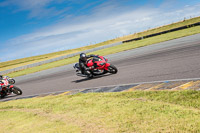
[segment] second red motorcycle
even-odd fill
[[[3,98],[6,96],[7,96],[13,93],[17,95],[22,95],[22,90],[19,88],[13,85],[11,85],[15,83],[15,80],[7,76],[4,76],[2,80],[0,82],[0,97]]]

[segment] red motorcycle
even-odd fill
[[[11,85],[11,83],[14,84],[15,83],[13,78],[12,80],[11,77],[9,81],[9,76],[8,78],[7,76],[1,80],[0,83],[0,97],[3,98],[8,95],[12,94],[13,93],[17,95],[21,95],[22,94],[22,90],[19,88],[13,85]]]
[[[94,77],[92,76],[100,75],[108,73],[116,74],[118,71],[118,69],[113,65],[107,62],[109,60],[102,56],[96,56],[88,60],[87,61],[87,65],[89,68],[92,75],[90,78]],[[74,65],[74,69],[76,69],[77,75],[77,76],[81,76],[85,77],[86,75],[81,74],[80,71],[79,63],[77,63]]]

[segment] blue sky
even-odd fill
[[[49,53],[69,49],[80,47],[104,41],[125,35],[131,34],[152,28],[160,26],[192,17],[200,16],[200,0],[0,0],[0,48],[1,46],[0,55],[0,61],[6,61],[26,57]]]

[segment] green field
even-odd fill
[[[191,24],[198,22],[200,22],[200,17],[195,17],[197,18],[194,18],[171,24],[160,27],[155,28],[147,30],[147,31],[142,32],[129,35],[110,40],[100,43],[83,47],[75,49],[62,51],[57,52],[53,53],[51,53],[43,55],[36,56],[25,58],[9,61],[5,62],[1,62],[0,65],[0,71],[7,70],[9,69],[18,67],[37,62],[46,60],[57,57],[74,53],[89,49],[90,49],[101,46],[106,45],[117,42],[119,42],[135,38],[140,37],[151,34],[156,33],[167,30]],[[164,41],[166,40],[162,40],[160,41]],[[183,35],[186,36],[187,34]],[[196,32],[199,33],[200,33],[200,32]],[[193,34],[195,34],[194,32]],[[190,35],[189,33],[188,35]]]
[[[17,100],[6,102],[0,102],[0,116],[1,122],[0,126],[1,132],[18,133],[53,133],[57,132],[62,133],[72,133],[87,132],[100,133],[104,132],[108,133],[137,132],[147,133],[152,132],[189,132],[196,133],[200,132],[200,91],[186,90],[188,91],[139,91],[129,92],[107,93],[94,93],[70,95],[49,96],[36,98]]]
[[[137,41],[135,41],[127,43],[123,43],[123,44],[108,48],[96,51],[91,54],[106,55],[115,53],[132,49],[145,46],[150,45],[161,42],[178,38],[186,36],[195,34],[200,33],[200,26],[196,26],[198,27],[194,27],[178,31],[161,35],[145,39]],[[15,72],[8,74],[7,75],[11,77],[15,77],[23,75],[40,71],[52,68],[69,64],[74,63],[78,61],[79,56],[74,56],[76,57],[73,57],[57,61],[39,66],[31,68],[26,69],[21,71]]]

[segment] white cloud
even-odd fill
[[[6,0],[2,2],[0,2],[0,7],[10,6],[13,5],[11,6],[15,6],[17,7],[12,10],[14,12],[24,11],[28,11],[30,12],[29,15],[30,18],[36,17],[37,18],[47,17],[54,16],[60,14],[61,14],[67,10],[69,9],[65,8],[65,9],[58,11],[60,10],[58,10],[54,7],[47,7],[51,4],[50,3],[54,2],[55,3],[59,3],[63,1],[64,0]]]
[[[6,44],[11,50],[9,50],[9,54],[5,54],[6,58],[9,59],[19,58],[41,54],[79,47],[86,45],[92,44],[104,41],[128,34],[137,32],[141,31],[178,21],[182,20],[185,18],[195,17],[200,15],[200,5],[190,6],[188,5],[181,8],[169,11],[165,9],[161,8],[147,8],[147,7],[134,10],[126,10],[119,8],[119,11],[114,11],[106,15],[105,11],[109,11],[114,8],[118,7],[118,5],[111,5],[113,6],[105,5],[107,6],[102,6],[95,10],[93,14],[86,16],[81,16],[65,20],[57,24],[40,29],[34,33],[28,34],[9,40]]]

